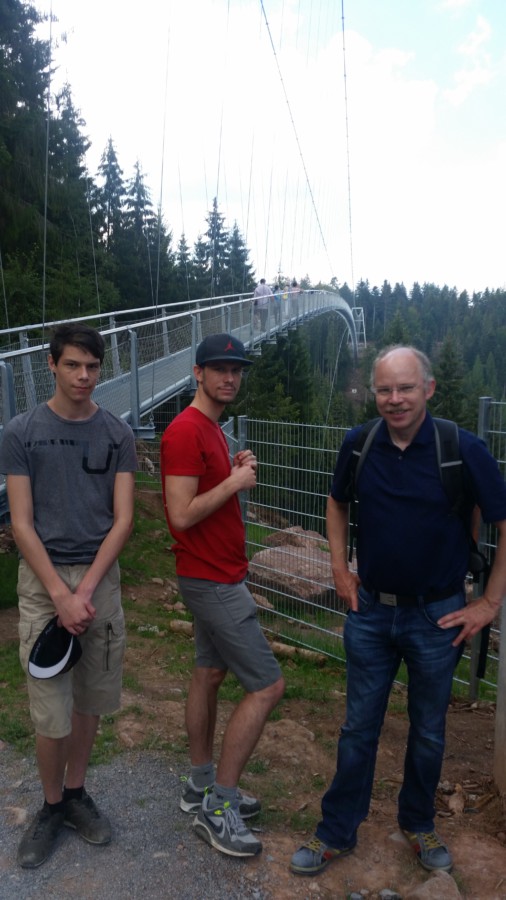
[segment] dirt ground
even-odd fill
[[[396,798],[402,776],[402,763],[407,730],[405,714],[388,714],[380,743],[373,799],[369,816],[360,829],[358,846],[353,854],[331,866],[317,878],[295,877],[287,870],[290,856],[313,832],[297,832],[285,825],[262,833],[264,853],[248,863],[253,873],[268,867],[268,896],[280,900],[300,898],[343,898],[355,890],[372,900],[384,889],[395,891],[403,898],[423,896],[417,893],[426,882],[424,897],[434,898],[460,896],[474,900],[506,900],[506,822],[504,806],[492,782],[495,710],[492,704],[455,702],[448,713],[446,758],[437,800],[437,829],[451,847],[455,862],[450,886],[422,871],[396,826]],[[320,797],[334,772],[336,736],[344,714],[344,696],[336,691],[321,708],[297,699],[283,703],[283,719],[268,723],[252,759],[259,774],[244,774],[242,788],[261,797],[268,793],[269,803],[280,815],[277,820],[289,822],[296,813],[309,815],[314,823],[318,821]],[[132,707],[132,712],[118,717],[118,736],[126,750],[145,745],[148,734],[184,747],[184,694],[187,682],[167,673],[163,665],[164,646],[147,640],[127,649],[126,674],[134,675],[143,693],[124,691],[123,707]],[[0,612],[0,643],[17,637],[17,609]],[[143,588],[124,588],[125,596],[134,594],[138,605],[160,595],[161,585],[148,584]],[[218,742],[231,708],[230,703],[221,703],[216,737]],[[180,754],[174,763],[184,770],[186,762]],[[188,655],[193,655],[192,640],[188,636]]]

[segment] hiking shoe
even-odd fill
[[[17,860],[20,866],[26,868],[36,868],[49,857],[63,824],[64,816],[62,812],[51,813],[48,805],[45,801],[43,807],[36,815],[23,836],[18,849]]]
[[[301,875],[312,875],[317,874],[325,869],[329,863],[338,858],[343,857],[351,853],[353,848],[341,849],[332,848],[321,841],[315,836],[312,840],[302,846],[292,857],[290,865],[290,869],[293,873]]]
[[[200,789],[196,788],[190,776],[181,778],[183,786],[180,801],[180,807],[183,812],[197,814],[205,795],[211,792],[213,785]],[[239,814],[242,819],[250,818],[258,814],[261,809],[261,803],[256,798],[245,795],[238,789],[237,794],[239,806]]]
[[[427,833],[418,832],[414,833],[403,829],[403,833],[411,845],[421,865],[428,871],[443,871],[448,872],[452,869],[453,861],[450,853],[447,847],[440,839],[435,831]]]
[[[70,799],[65,803],[64,818],[64,824],[76,830],[80,836],[90,843],[103,846],[111,841],[111,826],[108,818],[99,811],[91,797],[84,791],[81,799]]]
[[[226,801],[221,808],[209,809],[209,799],[207,795],[203,801],[194,820],[193,825],[198,835],[213,847],[225,854],[238,857],[249,857],[258,854],[262,849],[262,845],[246,827],[239,814],[238,809],[233,807]]]

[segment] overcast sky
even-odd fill
[[[54,57],[58,70],[54,85],[68,79],[92,144],[86,163],[93,178],[108,140],[112,136],[125,178],[130,178],[138,158],[156,208],[161,200],[163,218],[177,242],[183,230],[190,245],[206,228],[205,217],[215,195],[228,227],[236,220],[250,250],[257,276],[273,280],[279,268],[288,277],[345,281],[351,286],[366,278],[370,284],[429,282],[471,291],[505,287],[506,187],[506,2],[493,0],[344,0],[344,47],[340,0],[262,0],[217,0],[142,0],[52,0]],[[49,12],[51,0],[36,0],[39,10]]]

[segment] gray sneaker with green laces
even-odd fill
[[[293,854],[290,865],[290,869],[294,874],[303,875],[314,875],[319,873],[325,869],[332,861],[345,856],[352,852],[353,848],[343,849],[331,848],[316,836],[301,847]]]
[[[180,807],[182,811],[193,814],[197,814],[202,804],[202,802],[206,794],[212,792],[213,784],[201,789],[195,786],[191,777],[181,777],[182,787],[182,791],[180,801]],[[260,801],[253,797],[244,794],[238,789],[237,795],[239,806],[239,813],[242,819],[248,819],[258,814],[261,810],[261,805]]]
[[[193,826],[200,837],[217,850],[228,855],[239,857],[250,857],[259,853],[262,849],[262,845],[245,825],[237,809],[226,802],[220,807],[213,809],[209,807],[209,796],[206,795],[193,822]]]
[[[453,861],[447,846],[439,837],[435,831],[426,833],[420,832],[411,832],[403,829],[403,833],[413,849],[422,867],[428,871],[441,871],[450,872],[453,865]]]

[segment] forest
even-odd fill
[[[202,233],[191,247],[184,234],[174,236],[160,209],[155,208],[139,159],[132,173],[125,175],[120,164],[121,153],[110,136],[96,173],[87,172],[86,154],[90,145],[84,121],[74,104],[70,84],[51,94],[51,46],[37,35],[40,13],[23,0],[0,0],[0,269],[3,298],[0,307],[0,328],[126,309],[187,302],[195,299],[251,292],[258,280],[239,223],[228,224],[216,197],[203,219]],[[273,281],[288,282],[295,275],[301,287],[337,290],[352,305],[363,309],[368,348],[361,355],[361,382],[366,385],[372,354],[384,344],[409,342],[423,349],[434,362],[439,386],[431,410],[475,430],[478,398],[483,395],[504,400],[506,391],[506,290],[494,289],[468,295],[446,285],[414,284],[408,289],[402,284],[374,286],[363,280],[353,288],[335,278],[327,285],[300,273],[269,273]],[[370,399],[356,404],[346,392],[354,366],[342,321],[324,316],[264,349],[262,366],[252,368],[236,408],[255,417],[291,421],[348,424],[368,417],[374,409]]]

